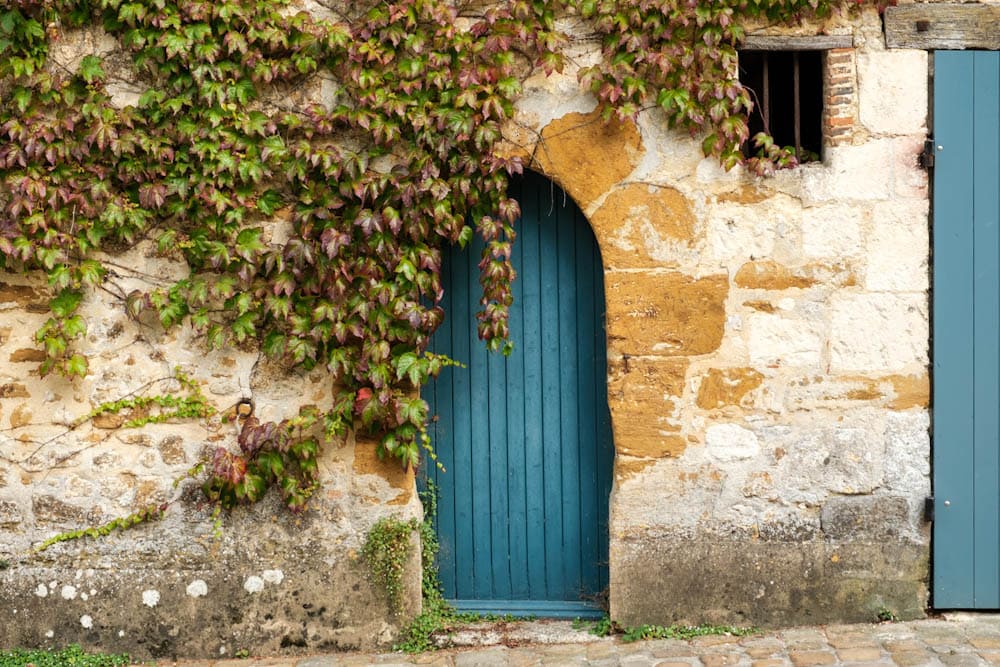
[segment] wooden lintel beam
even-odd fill
[[[850,48],[854,46],[853,35],[821,35],[801,36],[779,35],[747,35],[740,48],[748,50],[775,51],[802,50],[826,50],[840,48]]]
[[[932,4],[909,4],[887,8],[884,17],[886,44],[889,48],[906,48],[930,50],[947,49],[981,49],[1000,50],[1000,6],[973,4],[936,3]]]

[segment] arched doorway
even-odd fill
[[[435,335],[432,348],[465,364],[467,368],[448,368],[422,391],[435,416],[430,432],[445,472],[428,466],[439,495],[437,530],[441,545],[438,562],[445,594],[459,609],[545,616],[580,616],[600,614],[599,600],[608,582],[608,504],[612,475],[613,449],[606,386],[606,346],[602,263],[594,234],[579,208],[546,178],[530,172],[512,180],[510,192],[522,207],[512,259],[517,275],[510,324],[514,350],[509,357],[488,353],[476,334],[475,317],[480,295],[477,264],[482,244],[449,254],[443,268],[446,320]]]

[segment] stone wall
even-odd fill
[[[114,260],[117,275],[108,280],[108,291],[91,292],[82,308],[89,334],[80,347],[92,364],[87,379],[38,378],[33,332],[47,319],[47,297],[41,285],[7,274],[0,283],[0,489],[0,645],[63,645],[72,642],[143,656],[231,656],[242,648],[260,653],[346,649],[385,644],[419,608],[419,549],[413,548],[401,613],[390,611],[383,591],[372,583],[360,551],[370,527],[385,515],[407,519],[422,516],[412,474],[376,458],[374,443],[348,441],[327,445],[320,459],[323,486],[307,512],[293,517],[274,496],[259,506],[222,515],[217,528],[195,480],[172,483],[218,445],[235,446],[237,424],[223,419],[241,399],[250,399],[262,421],[295,416],[300,405],[329,405],[333,384],[323,372],[296,373],[267,362],[257,351],[233,349],[206,354],[204,342],[185,329],[164,333],[156,323],[127,318],[118,295],[158,284],[183,268],[158,258],[152,245],[142,244]],[[83,420],[96,405],[134,395],[184,394],[173,377],[178,368],[197,382],[220,415],[204,421],[127,428],[125,413]],[[31,549],[56,533],[98,525],[151,504],[173,501],[164,520],[109,537],[65,542],[36,555]]]
[[[833,20],[816,32],[854,35],[855,48],[828,51],[824,60],[823,160],[761,180],[736,169],[727,173],[701,154],[698,143],[666,131],[656,112],[641,114],[636,122],[601,124],[590,100],[575,93],[574,72],[531,82],[510,132],[511,148],[561,185],[585,211],[597,235],[605,265],[610,401],[617,457],[611,512],[611,617],[627,624],[711,621],[770,623],[871,619],[883,606],[906,618],[925,613],[930,533],[922,518],[923,499],[929,494],[928,261],[928,182],[917,161],[927,130],[928,54],[885,50],[878,16],[872,11],[853,21]],[[573,61],[586,64],[593,55],[581,39]]]
[[[703,157],[698,140],[667,130],[657,112],[643,112],[636,121],[601,123],[592,98],[580,92],[575,70],[531,78],[506,133],[510,149],[561,185],[586,213],[598,238],[605,267],[609,356],[608,387],[616,450],[610,524],[611,616],[623,624],[746,620],[757,624],[869,619],[883,606],[906,618],[922,615],[927,599],[929,532],[920,512],[929,489],[928,266],[928,182],[916,161],[926,134],[928,56],[922,52],[884,50],[879,16],[872,12],[794,31],[853,34],[856,46],[826,55],[823,160],[761,180]],[[203,656],[359,647],[387,641],[419,604],[419,560],[408,569],[407,609],[394,616],[358,555],[367,530],[382,516],[419,517],[413,478],[375,459],[371,443],[341,442],[323,450],[323,487],[311,511],[288,521],[273,501],[223,517],[218,536],[193,480],[171,486],[206,450],[235,441],[234,425],[220,419],[128,429],[114,419],[77,422],[103,401],[172,389],[175,366],[195,379],[221,413],[248,397],[260,418],[288,418],[302,405],[328,402],[332,386],[323,373],[298,374],[266,364],[252,349],[207,353],[190,331],[163,333],[151,323],[127,319],[116,295],[93,292],[84,307],[91,375],[81,382],[38,376],[33,333],[46,317],[43,285],[2,274],[0,288],[0,567],[0,644],[61,645],[72,641],[137,655]],[[61,531],[101,523],[155,501],[177,500],[164,521],[103,539],[66,542],[34,556],[32,546]],[[117,259],[111,288],[121,295],[182,275],[182,271],[142,244]],[[569,19],[572,62],[582,68],[597,59],[596,42]],[[113,46],[97,34],[62,40],[65,58]],[[116,97],[124,105],[134,98],[125,64]]]

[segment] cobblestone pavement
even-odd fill
[[[484,666],[576,665],[649,667],[807,667],[831,665],[858,666],[933,666],[1000,665],[1000,615],[958,614],[943,618],[898,623],[800,627],[766,632],[746,637],[707,636],[688,641],[658,640],[624,643],[617,639],[597,638],[571,643],[498,646],[443,650],[414,656],[398,653],[361,654],[349,653],[296,658],[252,659],[179,663],[185,667],[326,667],[378,665]]]

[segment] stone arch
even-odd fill
[[[604,265],[608,368],[608,398],[613,428],[616,482],[644,468],[656,459],[681,454],[689,440],[675,416],[680,409],[691,356],[715,352],[722,342],[729,281],[725,273],[698,278],[679,271],[682,256],[693,253],[699,226],[691,203],[677,188],[636,178],[648,153],[638,126],[630,120],[603,120],[599,109],[588,113],[570,112],[532,131],[512,122],[505,129],[507,155],[520,156],[525,166],[555,182],[577,203],[594,232]]]

